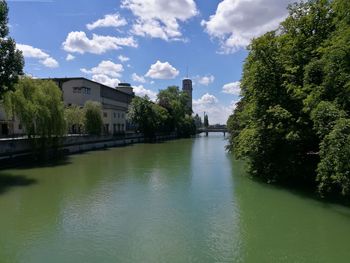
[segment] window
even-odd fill
[[[107,112],[103,112],[103,116],[106,118],[108,116]]]
[[[18,128],[20,130],[22,130],[22,125],[23,124],[19,123]]]
[[[118,118],[120,118],[120,113],[118,113]]]
[[[116,118],[116,113],[114,111],[114,118]]]
[[[91,94],[91,88],[84,87],[83,89],[83,93],[86,94]]]
[[[79,87],[73,87],[73,93],[81,93],[81,88]]]

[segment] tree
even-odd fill
[[[87,101],[84,106],[85,118],[85,129],[88,134],[93,135],[100,135],[102,130],[103,123],[102,116],[102,110],[101,105],[99,102],[91,101]]]
[[[23,126],[26,133],[33,144],[34,150],[38,149],[40,150],[46,148],[46,147],[57,146],[59,139],[66,131],[66,123],[64,117],[64,105],[62,101],[62,93],[58,86],[52,81],[42,80],[27,78],[22,78],[15,86],[15,91],[11,91],[6,93],[4,101],[5,108],[8,114],[17,117]]]
[[[64,134],[66,127],[64,117],[64,106],[62,100],[62,95],[61,91],[55,83],[51,81],[33,79],[29,78],[23,78],[15,86],[15,91],[6,94],[5,103],[5,107],[8,113],[18,118],[21,122],[26,132],[29,137],[38,136],[43,137],[60,136]]]
[[[336,156],[335,146],[340,141],[347,142],[347,130],[344,123],[350,113],[350,66],[349,62],[350,46],[350,22],[348,9],[350,1],[340,0],[313,0],[294,4],[289,7],[289,15],[277,31],[273,31],[253,40],[249,46],[249,54],[245,62],[241,84],[242,98],[227,124],[231,135],[228,149],[232,150],[238,158],[246,159],[249,164],[249,173],[269,182],[309,183],[314,186],[317,182],[321,190],[328,189],[332,191],[349,195],[346,180],[336,172],[346,173],[346,161],[350,156],[344,144],[340,149],[341,154]],[[337,187],[330,187],[329,179],[342,178]],[[319,158],[314,155],[319,152]],[[331,164],[326,171],[327,164]],[[328,178],[324,182],[321,178]],[[342,130],[343,137],[339,136]]]
[[[157,103],[168,111],[169,115],[168,124],[169,131],[179,130],[179,124],[185,116],[187,112],[187,107],[188,95],[184,92],[179,90],[178,86],[171,86],[166,89],[159,91],[157,98]]]
[[[340,193],[343,195],[350,195],[350,164],[349,160],[350,154],[350,120],[348,119],[340,118],[336,123],[332,131],[327,135],[321,143],[320,150],[320,162],[317,169],[318,173],[317,177],[317,181],[319,184],[318,188],[321,194],[331,193]]]
[[[19,75],[22,75],[23,73],[24,60],[22,54],[23,53],[16,49],[16,44],[14,40],[10,37],[8,37],[9,32],[8,25],[8,7],[6,1],[2,0],[0,2],[0,66],[1,70],[0,75],[0,101],[3,97],[5,92],[10,91],[14,89],[14,84],[17,83]]]
[[[166,109],[150,101],[149,96],[143,97],[134,97],[129,107],[128,114],[128,119],[133,123],[137,125],[139,130],[147,137],[151,138],[155,137],[156,133],[162,131],[166,130],[166,125],[169,115]]]
[[[85,125],[85,113],[83,108],[76,105],[71,105],[73,106],[66,107],[64,113],[67,126],[70,132],[75,133],[81,133],[84,131]]]

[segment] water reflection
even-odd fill
[[[2,262],[181,262],[342,262],[350,256],[347,246],[350,240],[349,210],[341,206],[326,205],[277,188],[257,183],[244,177],[241,163],[233,161],[232,156],[224,152],[225,141],[220,135],[158,144],[142,144],[71,156],[65,165],[2,171],[5,176],[20,176],[39,182],[25,187],[10,187],[0,195],[0,258]]]

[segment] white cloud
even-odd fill
[[[126,62],[130,60],[130,58],[122,55],[119,55],[118,58],[121,62]]]
[[[118,27],[125,26],[127,23],[128,22],[117,13],[115,14],[108,14],[104,16],[104,18],[98,20],[92,23],[86,25],[89,30],[93,30],[97,28],[106,27],[113,27],[117,28]]]
[[[132,80],[136,82],[142,83],[146,83],[146,79],[142,76],[140,76],[135,73],[133,73],[132,76]]]
[[[82,72],[86,74],[91,74],[92,76],[92,80],[114,88],[115,87],[120,83],[119,77],[120,79],[121,75],[121,74],[124,70],[123,66],[121,64],[117,64],[111,61],[101,61],[97,66],[90,69],[81,68],[81,72]]]
[[[144,88],[143,85],[138,85],[140,86],[135,86],[134,85],[133,90],[137,96],[143,97],[147,95],[152,101],[156,101],[157,95],[157,93],[151,90]]]
[[[200,99],[196,100],[193,101],[193,104],[196,105],[204,105],[215,104],[219,101],[218,100],[215,96],[208,93],[207,93],[203,95]]]
[[[133,37],[124,37],[102,36],[94,34],[90,40],[85,33],[81,31],[76,31],[69,33],[66,39],[63,43],[63,49],[68,52],[84,54],[86,52],[96,54],[101,54],[106,52],[110,50],[115,50],[120,49],[124,46],[131,47],[137,47],[138,45]]]
[[[236,101],[232,101],[230,105],[227,106],[220,103],[218,99],[213,95],[206,93],[200,98],[196,100],[193,100],[193,109],[194,113],[200,115],[198,116],[203,116],[204,112],[208,115],[209,120],[209,124],[226,124],[228,118],[232,113],[235,107]]]
[[[240,95],[240,90],[241,92],[240,85],[241,83],[239,81],[235,81],[237,82],[228,83],[223,86],[222,91],[222,92],[227,94],[238,95],[236,96]]]
[[[86,74],[90,74],[97,75],[101,74],[106,75],[112,77],[120,77],[122,72],[124,71],[123,65],[119,64],[115,64],[114,62],[110,61],[101,61],[98,66],[88,69],[82,68],[81,71]]]
[[[92,80],[100,83],[110,87],[115,88],[120,82],[120,80],[116,78],[112,78],[106,75],[102,74],[92,75]]]
[[[25,58],[32,58],[39,59],[39,62],[43,65],[50,68],[57,68],[59,65],[59,63],[53,58],[51,56],[40,49],[29,45],[21,44],[16,44],[16,48],[22,51]]]
[[[202,85],[208,86],[210,84],[214,82],[215,78],[213,75],[210,75],[206,76],[198,76],[195,78],[198,83]]]
[[[177,40],[181,39],[182,35],[180,28],[179,22],[184,22],[198,14],[196,3],[192,0],[150,0],[123,0],[121,6],[122,7],[130,10],[137,19],[132,28],[133,33],[140,36],[146,36],[154,38],[160,38],[166,40]]]
[[[75,56],[71,55],[73,54],[68,54],[66,58],[66,61],[71,61],[75,59]]]
[[[292,3],[299,0],[223,0],[218,6],[215,14],[211,16],[208,21],[202,21],[202,25],[210,36],[219,39],[221,47],[223,53],[232,53],[243,47],[247,46],[252,38],[260,36],[268,31],[276,29],[281,21],[285,18],[288,12],[287,9],[288,4]]]
[[[155,79],[172,79],[179,75],[179,71],[175,68],[168,62],[161,62],[158,60],[155,64],[151,65],[150,69],[149,70],[146,74],[145,76],[148,77]]]
[[[45,59],[40,62],[45,66],[49,68],[56,68],[60,65],[59,64],[56,60],[51,57],[49,57]]]

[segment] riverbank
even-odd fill
[[[149,142],[149,140],[142,135],[144,134],[129,134],[121,137],[111,136],[100,136],[78,135],[74,135],[63,137],[61,145],[55,151],[59,153],[62,156],[94,150],[124,146],[137,143]],[[15,161],[30,158],[33,154],[31,142],[28,138],[11,138],[0,140],[0,167],[7,166]],[[177,138],[177,134],[169,134],[167,135],[158,135],[151,141],[159,141],[172,140]],[[49,153],[54,151],[54,149],[49,149],[47,157],[50,159]]]

